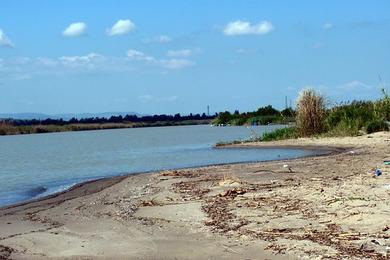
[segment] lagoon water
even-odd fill
[[[271,160],[306,156],[314,153],[313,151],[298,149],[216,149],[212,147],[216,142],[242,139],[247,139],[254,133],[260,135],[264,132],[282,126],[232,127],[214,127],[204,126],[188,126],[145,128],[74,132],[9,136],[0,136],[0,206],[6,205],[46,195],[63,190],[83,181],[124,174],[140,172],[215,164]]]

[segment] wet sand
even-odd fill
[[[306,147],[312,149],[334,149],[331,155],[260,163],[249,163],[203,167],[134,175],[126,177],[117,177],[80,184],[66,192],[35,201],[0,209],[0,258],[23,259],[173,259],[378,259],[390,259],[390,166],[383,165],[383,160],[390,159],[390,133],[382,132],[358,137],[284,140],[276,142],[241,144],[248,147],[260,146],[267,147]],[[383,172],[382,176],[374,178],[371,170],[379,165]]]

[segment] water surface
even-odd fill
[[[214,149],[213,145],[217,142],[249,138],[254,133],[260,135],[279,126],[238,127],[184,126],[178,127],[165,127],[73,132],[9,136],[0,136],[0,205],[6,205],[57,192],[83,181],[116,175],[148,171],[215,164],[272,160],[305,156],[315,153],[312,151],[297,149]]]

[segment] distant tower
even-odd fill
[[[209,105],[207,105],[207,116],[210,116],[210,114],[209,111],[210,113],[209,109]]]
[[[285,96],[285,109],[289,108],[288,107],[287,100],[287,96]]]

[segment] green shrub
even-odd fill
[[[287,128],[283,128],[277,129],[271,132],[266,133],[265,132],[261,138],[261,141],[270,141],[287,139],[296,138],[298,137],[298,132],[296,128],[297,127],[285,127]]]
[[[328,128],[328,131],[323,135],[328,136],[356,136],[361,134],[360,128],[361,123],[357,120],[351,119],[344,119],[336,124],[336,125],[330,128]]]
[[[389,129],[389,125],[383,120],[377,120],[369,122],[366,128],[367,133],[369,134],[375,132],[384,131],[388,131]]]
[[[333,128],[344,126],[350,129],[351,128],[358,130],[367,125],[368,123],[376,118],[374,108],[374,103],[370,101],[353,101],[352,103],[334,107],[329,112],[326,121],[327,127],[331,132]]]
[[[382,89],[383,97],[384,98],[380,99],[374,103],[374,110],[377,118],[388,121],[390,121],[390,97],[385,90],[386,89]]]

